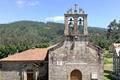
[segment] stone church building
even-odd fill
[[[76,4],[74,9],[72,9],[68,10],[64,15],[65,19],[64,38],[64,41],[57,44],[51,47],[47,48],[37,48],[24,51],[25,52],[18,53],[14,55],[9,56],[0,60],[0,65],[1,63],[0,70],[0,76],[1,80],[103,80],[103,58],[101,48],[93,45],[88,41],[89,37],[87,26],[87,14],[82,9],[78,9],[78,7]]]

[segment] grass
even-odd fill
[[[112,78],[110,74],[111,74],[112,70],[112,64],[105,64],[104,67],[104,80],[111,80]]]
[[[104,58],[104,62],[105,60],[104,65],[104,80],[114,80],[111,75],[112,71],[112,65],[113,67],[112,62],[112,58]]]
[[[112,60],[112,56],[109,52],[108,50],[104,50],[104,80],[115,80],[113,79],[112,79],[111,75],[110,75],[112,71],[112,65],[113,61]]]

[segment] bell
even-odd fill
[[[73,19],[71,17],[69,21],[73,21]]]
[[[72,22],[70,20],[69,25],[72,25]]]
[[[78,21],[82,21],[82,19],[80,17]]]
[[[81,25],[83,20],[81,18],[77,21],[79,21],[79,25]]]
[[[83,24],[81,23],[83,22],[79,22],[79,25]]]

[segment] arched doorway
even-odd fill
[[[70,75],[70,80],[82,80],[82,73],[78,70],[73,70]]]

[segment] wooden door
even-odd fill
[[[33,80],[33,73],[29,73],[28,71],[27,76],[27,80]]]
[[[74,70],[71,72],[70,79],[71,80],[82,80],[82,75],[80,71],[78,70]]]

